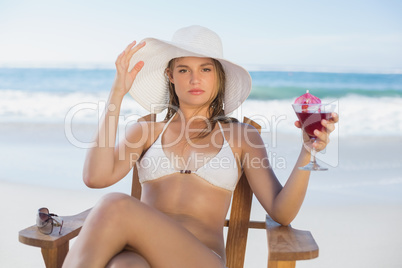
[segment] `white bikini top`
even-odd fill
[[[167,176],[176,173],[181,173],[184,177],[187,174],[195,174],[213,185],[233,192],[238,181],[238,167],[233,153],[229,145],[224,136],[221,124],[218,122],[224,141],[220,151],[213,157],[207,160],[207,162],[199,168],[195,170],[179,170],[175,169],[171,159],[166,156],[163,150],[162,141],[162,136],[174,116],[165,124],[165,126],[155,142],[150,147],[143,156],[136,164],[138,170],[139,180],[141,184]]]

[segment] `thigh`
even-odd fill
[[[106,267],[107,268],[129,268],[127,267],[134,268],[151,268],[151,267],[148,263],[142,256],[137,253],[130,251],[123,251],[112,258]]]
[[[127,244],[132,247],[142,256],[147,260],[151,267],[156,268],[162,267],[165,268],[170,267],[175,268],[186,267],[203,268],[207,267],[214,268],[222,268],[225,262],[190,232],[177,222],[161,212],[141,202],[134,198],[129,198],[125,207],[124,219],[123,223],[127,237]]]

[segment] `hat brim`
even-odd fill
[[[169,101],[168,90],[168,80],[165,74],[165,70],[170,60],[175,58],[186,57],[204,57],[213,58],[219,61],[222,65],[225,72],[226,78],[224,105],[224,110],[226,115],[231,113],[239,107],[249,95],[251,90],[251,77],[247,70],[240,66],[216,55],[212,55],[201,50],[195,51],[194,48],[185,47],[181,44],[152,38],[145,38],[146,45],[133,55],[130,61],[129,70],[131,70],[138,61],[143,61],[144,65],[142,69],[138,74],[129,92],[132,97],[144,108],[153,113],[159,113],[166,109]]]

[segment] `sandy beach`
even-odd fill
[[[297,267],[401,267],[402,259],[399,252],[402,247],[402,232],[399,227],[402,223],[402,165],[399,154],[402,147],[402,137],[343,137],[339,134],[328,149],[330,171],[312,174],[307,197],[299,214],[292,224],[294,228],[311,231],[320,248],[320,256],[314,260],[298,262]],[[29,247],[18,242],[18,231],[35,223],[35,212],[40,207],[46,206],[54,213],[61,215],[70,215],[78,213],[94,205],[101,196],[107,192],[118,191],[130,193],[130,180],[129,175],[115,186],[102,190],[87,189],[81,179],[82,165],[86,150],[71,145],[66,139],[62,125],[9,123],[0,125],[1,135],[0,145],[1,151],[0,195],[1,199],[0,208],[2,212],[2,237],[0,244],[0,267],[44,267],[39,248]],[[300,138],[293,135],[278,135],[277,144],[270,149],[277,164],[276,173],[282,183],[286,180],[300,148]],[[266,233],[261,230],[251,230],[249,236],[245,268],[266,267],[267,256]],[[89,140],[94,128],[85,125],[76,128],[76,135],[83,141]],[[252,219],[263,220],[265,213],[255,200],[252,211]],[[266,136],[269,144],[272,137]],[[281,167],[281,161],[286,161]]]

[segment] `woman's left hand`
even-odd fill
[[[322,119],[321,123],[324,128],[323,132],[317,129],[313,132],[317,137],[316,141],[311,145],[315,148],[317,152],[322,150],[326,147],[330,140],[329,137],[330,133],[334,131],[335,129],[335,123],[339,122],[339,117],[337,113],[333,112],[332,114],[331,112],[331,118],[328,120]],[[308,143],[310,139],[309,138],[307,134],[303,131],[303,138],[305,143]],[[296,121],[295,124],[296,127],[301,128],[301,124],[300,121]]]

